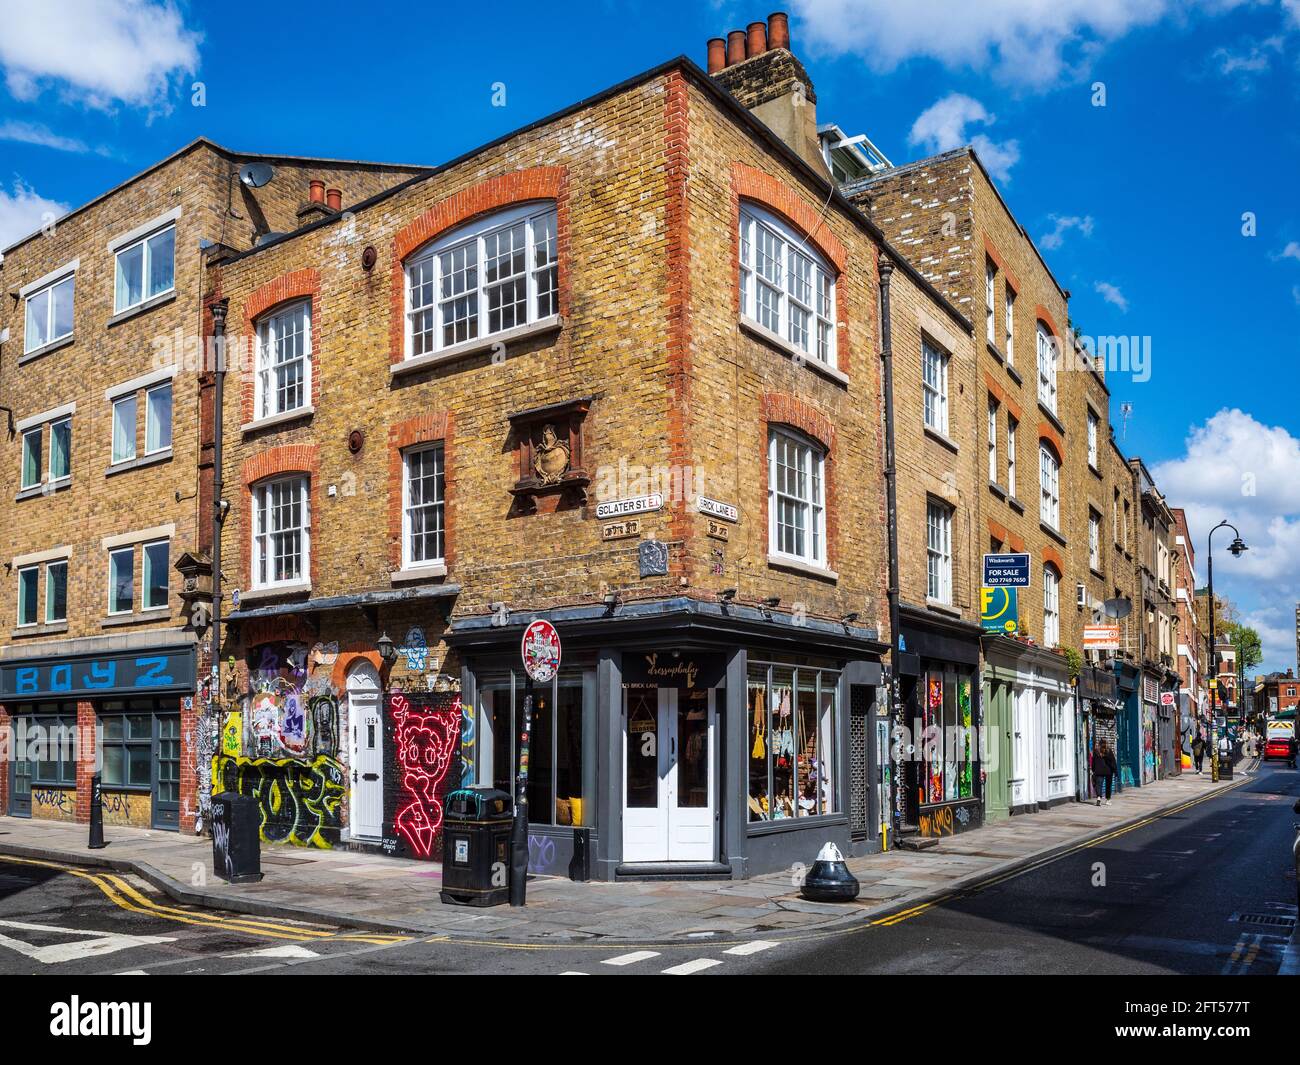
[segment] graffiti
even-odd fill
[[[398,808],[393,820],[395,832],[404,838],[416,856],[426,858],[432,855],[440,834],[443,812],[439,791],[456,750],[461,721],[461,707],[414,709],[406,696],[400,693],[390,696],[390,711],[394,727],[394,745],[399,776]]]
[[[333,757],[338,755],[339,733],[339,716],[337,699],[331,694],[312,697],[309,702],[311,722],[314,735],[315,754]]]
[[[231,711],[228,715],[221,734],[221,750],[223,755],[230,757],[238,757],[242,752],[243,728],[243,715],[241,711]]]
[[[311,657],[317,665],[334,666],[339,653],[339,645],[335,640],[328,643],[317,642],[311,649]]]
[[[115,793],[101,792],[101,803],[102,809],[105,814],[121,815],[129,818],[131,812],[130,797],[127,793]]]
[[[528,868],[530,872],[544,873],[549,871],[554,867],[556,858],[556,849],[555,840],[549,837],[529,835],[528,840]]]
[[[920,813],[919,827],[921,836],[933,837],[953,835],[955,831],[954,824],[954,813],[952,807],[945,806],[931,811]]]
[[[958,807],[955,812],[955,816],[957,821],[964,826],[969,825],[971,818],[971,810],[967,807]]]
[[[475,749],[476,729],[473,705],[461,704],[458,695],[452,708],[459,707],[461,714],[461,760],[462,764],[461,787],[473,787],[476,781]]]
[[[259,832],[263,841],[329,849],[339,843],[345,775],[343,766],[333,758],[321,756],[310,762],[291,759],[243,758],[219,757],[213,767],[213,779],[220,784],[218,789],[254,798],[257,802],[260,818]]]
[[[57,789],[45,788],[34,788],[31,792],[32,805],[48,817],[52,813],[68,816],[72,814],[75,801],[75,792]]]
[[[213,821],[214,872],[228,881],[232,881],[234,876],[233,869],[233,861],[230,849],[229,825],[223,821]]]
[[[425,671],[428,655],[428,645],[423,629],[417,626],[408,629],[403,650],[406,658],[407,668],[411,671],[421,673]]]

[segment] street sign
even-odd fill
[[[1163,692],[1160,696],[1160,701],[1161,705],[1168,706],[1174,705],[1175,701],[1174,693],[1170,692]]]
[[[532,680],[539,683],[546,683],[552,680],[557,674],[561,658],[561,644],[557,630],[549,621],[538,619],[529,624],[523,635],[521,643],[521,653],[525,671]]]
[[[1090,624],[1083,627],[1083,649],[1088,650],[1107,650],[1114,651],[1120,649],[1120,626],[1109,624]]]
[[[654,512],[663,508],[663,498],[661,493],[654,493],[649,495],[599,502],[596,508],[597,520],[604,520],[627,517],[638,514]]]
[[[739,522],[739,512],[737,507],[731,504],[699,496],[696,501],[699,512],[707,516],[733,523]]]
[[[1011,634],[1018,632],[1018,593],[1015,587],[982,587],[980,592],[981,612],[980,622],[984,631]]]
[[[984,554],[983,559],[983,587],[1030,587],[1030,555],[1026,553],[1012,553],[1008,554]]]

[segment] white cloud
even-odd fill
[[[1237,526],[1250,549],[1239,560],[1227,555],[1224,533],[1216,535],[1216,592],[1226,595],[1240,607],[1243,617],[1261,631],[1267,668],[1284,668],[1295,661],[1294,607],[1300,600],[1300,458],[1300,439],[1281,426],[1267,426],[1239,409],[1224,409],[1191,431],[1182,457],[1156,465],[1151,472],[1172,505],[1185,507],[1198,558],[1197,569],[1204,579],[1206,537],[1211,528],[1224,518]]]
[[[1300,260],[1300,242],[1290,241],[1284,248],[1275,258],[1281,259],[1288,258]],[[1300,4],[1300,0],[1296,1]]]
[[[1242,89],[1248,90],[1253,86],[1255,76],[1269,72],[1272,68],[1274,58],[1282,54],[1286,39],[1281,35],[1273,35],[1261,41],[1246,39],[1240,48],[1235,50],[1225,46],[1218,47],[1211,55],[1210,62],[1219,75],[1235,80]]]
[[[1042,90],[1084,76],[1107,45],[1140,28],[1152,26],[1170,17],[1183,19],[1190,13],[1221,14],[1251,0],[980,0],[932,0],[924,6],[887,0],[794,0],[795,33],[813,48],[833,55],[858,54],[877,72],[887,72],[912,58],[930,58],[950,67],[990,71],[1001,80]],[[1300,0],[1286,0],[1291,10],[1300,16]]]
[[[0,186],[0,248],[6,247],[18,239],[28,236],[69,211],[68,205],[42,197],[20,179],[15,179],[11,193]]]
[[[92,148],[83,141],[58,134],[41,124],[10,120],[0,124],[0,140],[4,140],[30,144],[68,152],[82,154],[92,152],[103,155],[109,154],[108,149],[102,147]]]
[[[1017,140],[995,142],[984,133],[968,134],[967,129],[969,125],[989,126],[996,122],[996,116],[992,114],[977,100],[963,94],[953,93],[937,101],[927,109],[915,120],[909,135],[910,143],[921,145],[931,152],[942,152],[968,144],[972,145],[991,174],[1001,180],[1009,180],[1010,169],[1021,158]]]
[[[1091,236],[1094,226],[1094,219],[1090,216],[1062,216],[1053,214],[1048,217],[1054,224],[1054,229],[1042,235],[1039,240],[1040,247],[1051,250],[1061,247],[1067,234],[1072,230],[1076,230],[1086,237]]]
[[[120,104],[161,112],[169,110],[169,92],[179,77],[197,71],[199,35],[185,26],[183,16],[171,0],[0,0],[0,62],[10,94],[21,100],[33,100],[49,87],[57,88],[64,97],[96,109],[109,110]]]
[[[1095,291],[1108,303],[1114,305],[1122,312],[1127,313],[1129,306],[1128,300],[1117,286],[1109,282],[1099,281],[1094,284]]]

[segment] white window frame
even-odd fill
[[[45,457],[43,453],[38,452],[35,464],[36,477],[35,481],[27,481],[28,457],[28,440],[34,436],[37,441],[37,448],[44,449],[44,433],[45,425],[43,423],[23,430],[21,434],[22,439],[20,450],[20,490],[24,491],[39,487],[43,482],[43,477],[47,470]]]
[[[836,324],[837,275],[834,269],[809,242],[808,238],[768,211],[755,204],[744,201],[739,210],[739,274],[741,315],[759,328],[780,337],[782,341],[813,360],[838,370]],[[759,237],[773,244],[774,255],[769,257],[774,264],[766,274],[758,268]],[[807,293],[794,282],[807,267]],[[766,292],[772,303],[758,299],[761,292]],[[795,324],[803,321],[802,330]]]
[[[175,290],[176,272],[175,254],[177,246],[175,235],[176,224],[173,220],[132,241],[114,249],[114,313],[118,314],[139,307],[152,300]],[[168,287],[155,292],[146,291],[152,263],[152,242],[169,230],[173,232],[171,283]],[[141,298],[133,303],[119,304],[118,300],[120,295],[118,283],[122,269],[122,257],[140,246],[144,247],[141,257]]]
[[[1016,459],[1017,437],[1019,423],[1015,416],[1008,412],[1007,443],[1007,491],[1010,498],[1016,498]]]
[[[73,335],[75,331],[75,286],[76,272],[74,270],[33,290],[24,297],[24,354],[30,353],[62,340]],[[56,319],[55,310],[56,292],[64,286],[71,286],[72,314],[73,320],[65,333],[54,335]],[[38,343],[33,343],[33,302],[43,295],[48,297],[46,305],[45,320],[46,337]]]
[[[558,211],[554,200],[544,200],[501,211],[451,232],[412,254],[404,263],[404,353],[407,360],[486,341],[491,337],[557,318],[559,312]],[[488,291],[502,284],[502,280],[487,282],[485,269],[487,240],[523,222],[524,226],[524,264],[522,274],[527,292],[523,320],[491,329]],[[444,296],[443,257],[473,246],[475,285],[453,295]],[[474,315],[463,320],[473,322],[473,333],[447,341],[443,332],[449,323],[444,317],[444,307],[451,300],[473,296],[476,309]],[[415,327],[417,317],[429,315],[429,342],[417,351],[417,339],[424,336],[427,329]],[[416,305],[417,289],[428,284],[430,301]],[[546,313],[539,313],[542,293],[547,293]],[[539,265],[535,259],[541,250],[546,250],[547,260]],[[538,282],[545,274],[550,279],[544,288]],[[506,281],[520,277],[514,273]]]
[[[111,399],[111,410],[110,429],[111,433],[110,448],[110,465],[117,465],[135,460],[138,456],[137,435],[138,430],[139,400],[138,392],[132,391]],[[116,452],[118,413],[118,407],[128,403],[132,405],[132,416],[130,420],[130,451],[128,455],[119,456]]]
[[[1054,530],[1060,530],[1060,464],[1056,457],[1045,443],[1040,442],[1040,519]]]
[[[995,310],[996,290],[996,268],[993,262],[986,259],[986,287],[985,291],[986,305],[986,336],[988,343],[996,345],[996,314]]]
[[[402,452],[403,471],[402,486],[402,535],[403,569],[445,566],[446,558],[447,529],[446,516],[446,456],[444,443],[440,441],[411,447]],[[439,513],[439,528],[441,532],[442,550],[437,556],[416,560],[414,554],[413,516],[416,508],[412,503],[412,460],[418,455],[437,452],[443,480],[443,486],[440,498],[431,503],[420,503],[421,508]]]
[[[17,615],[17,628],[23,628],[34,627],[39,624],[40,613],[39,606],[40,564],[17,567],[18,591],[16,599]],[[35,581],[32,587],[30,604],[32,615],[32,621],[23,621],[23,610],[25,603],[23,591],[23,576],[29,573],[35,573]]]
[[[310,479],[308,475],[295,473],[262,481],[252,487],[251,530],[252,544],[250,586],[257,589],[304,585],[310,581],[310,550],[311,520]],[[276,530],[271,529],[269,508],[276,486],[292,485],[296,488],[299,524]],[[276,556],[272,549],[274,537],[294,534],[299,536],[299,561],[297,575],[276,579],[273,575]],[[267,576],[263,579],[260,574],[264,568]]]
[[[1038,393],[1039,402],[1055,416],[1057,412],[1057,347],[1055,339],[1048,333],[1045,325],[1040,321],[1036,328],[1037,338]]]
[[[174,382],[169,379],[145,390],[144,398],[145,420],[145,456],[151,456],[171,450],[173,442],[174,420]],[[151,427],[156,423],[151,400],[154,394],[165,389],[170,394],[167,406],[167,442],[151,449],[149,445]]]
[[[947,504],[934,500],[927,500],[926,520],[927,524],[927,599],[942,604],[951,605],[953,599],[952,574],[952,535],[951,531],[953,510]]]
[[[987,401],[987,464],[988,478],[991,483],[997,483],[999,471],[997,443],[997,430],[1000,408],[1000,403],[990,394]]]
[[[1098,470],[1098,453],[1099,417],[1089,408],[1087,414],[1087,444],[1088,464],[1094,470]]]
[[[67,580],[68,574],[68,558],[53,559],[45,563],[45,596],[44,623],[48,625],[67,622],[68,588]],[[52,586],[51,579],[51,570],[57,567],[62,567],[63,573],[64,595],[64,613],[62,617],[51,617],[51,611],[52,602],[51,593]]]
[[[49,437],[46,461],[46,473],[48,481],[51,485],[56,485],[71,479],[72,472],[71,453],[72,441],[72,415],[67,415],[53,419],[48,423]],[[56,476],[53,467],[53,463],[55,452],[54,441],[56,428],[64,424],[68,425],[68,441],[66,454],[67,466],[67,472]]]
[[[1047,648],[1054,648],[1058,645],[1060,637],[1060,611],[1059,588],[1060,577],[1050,564],[1043,567],[1044,598],[1044,612],[1043,645]]]
[[[1004,314],[1005,348],[1004,353],[1008,367],[1014,365],[1014,308],[1016,300],[1016,294],[1009,284],[1005,286]]]
[[[130,614],[134,612],[136,593],[135,566],[135,544],[109,549],[108,580],[108,616],[121,616]],[[124,555],[130,557],[131,575],[131,592],[129,605],[124,609],[115,609],[116,587],[114,564],[114,559]]]
[[[820,568],[827,567],[825,450],[810,437],[784,427],[774,427],[769,430],[768,451],[768,474],[769,553],[774,557]],[[795,471],[803,475],[807,491],[803,497],[778,490],[777,464],[778,442],[784,442],[794,449]],[[786,551],[781,545],[780,505],[783,501],[792,504],[802,516],[803,553]]]
[[[946,437],[948,433],[948,411],[949,355],[943,348],[922,336],[922,347],[923,420],[926,427]]]
[[[1065,702],[1059,695],[1049,694],[1045,697],[1047,702],[1046,726],[1048,749],[1048,764],[1047,769],[1049,776],[1058,776],[1068,771],[1067,751],[1068,739],[1066,721]]]
[[[141,566],[140,599],[142,611],[162,610],[168,607],[170,600],[170,580],[171,552],[170,539],[163,538],[141,542]],[[149,602],[150,584],[149,577],[152,576],[152,567],[149,561],[148,549],[162,544],[167,550],[167,562],[164,568],[165,577],[163,603],[156,605]]]
[[[1100,540],[1100,531],[1101,515],[1094,510],[1090,510],[1089,515],[1088,541],[1089,551],[1089,562],[1091,569],[1101,571]]]
[[[257,342],[257,365],[255,377],[254,420],[284,415],[309,408],[312,404],[312,372],[313,352],[311,299],[304,299],[283,305],[259,319],[256,330]],[[301,401],[291,406],[282,405],[281,388],[275,378],[278,373],[296,365],[300,367]],[[281,361],[276,361],[281,343],[289,336],[285,327],[292,320],[301,346],[295,357]]]

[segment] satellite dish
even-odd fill
[[[239,180],[246,186],[253,188],[259,188],[269,183],[274,176],[274,168],[267,163],[248,163],[239,169]]]
[[[1102,606],[1107,616],[1120,620],[1128,616],[1132,610],[1132,602],[1128,599],[1115,598],[1106,600]]]

